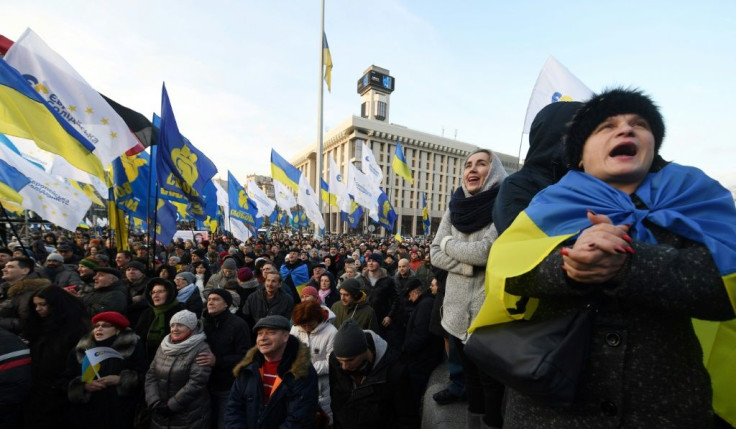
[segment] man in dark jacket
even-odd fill
[[[45,263],[44,272],[53,285],[64,288],[71,286],[79,286],[81,282],[79,275],[76,271],[76,265],[68,265],[64,264],[64,259],[59,253],[51,253],[47,258]]]
[[[329,370],[331,405],[333,413],[333,425],[335,429],[348,428],[352,429],[371,428],[418,428],[418,407],[414,404],[411,384],[404,366],[385,341],[372,331],[363,331],[353,319],[346,321],[335,336],[333,350],[329,358]]]
[[[247,428],[251,429],[285,427],[310,429],[314,428],[315,415],[318,409],[318,388],[316,372],[311,363],[309,349],[297,339],[289,334],[290,326],[289,320],[283,316],[273,315],[261,319],[255,326],[256,344],[234,368],[235,380],[225,410],[225,423],[227,427]]]
[[[364,291],[368,296],[368,302],[375,312],[379,325],[379,335],[383,338],[394,348],[400,349],[403,340],[404,328],[402,303],[398,296],[398,291],[394,279],[388,276],[386,270],[382,268],[383,258],[380,253],[374,252],[369,255],[366,262],[367,268],[367,274],[358,278]]]
[[[231,313],[229,309],[233,302],[233,295],[225,289],[213,289],[207,297],[207,306],[202,318],[204,331],[211,351],[200,354],[196,359],[197,365],[213,367],[208,384],[211,401],[213,427],[224,428],[224,415],[225,407],[234,378],[232,371],[235,366],[243,357],[251,346],[250,329],[245,321]]]
[[[41,278],[33,271],[34,265],[32,260],[25,257],[15,257],[8,261],[2,271],[2,278],[3,282],[0,287],[0,327],[20,335],[31,311],[35,311],[30,299],[35,292],[52,284],[48,279]]]
[[[13,428],[18,427],[20,420],[21,405],[29,394],[32,385],[30,364],[31,360],[29,348],[19,337],[4,329],[0,328],[0,428]]]
[[[127,311],[128,299],[124,289],[119,280],[122,275],[121,272],[116,269],[108,267],[99,267],[95,270],[94,285],[94,291],[82,298],[82,301],[88,314],[91,317],[101,312],[114,311],[125,315]]]
[[[282,279],[280,273],[269,273],[266,277],[263,288],[260,288],[253,293],[249,295],[242,309],[243,314],[249,325],[255,326],[261,318],[271,315],[280,315],[290,320],[295,301],[282,288]]]

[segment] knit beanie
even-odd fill
[[[225,259],[222,265],[223,270],[224,269],[233,270],[237,270],[237,265],[236,261],[232,258],[227,258],[229,259]]]
[[[141,273],[145,273],[146,271],[144,264],[138,261],[132,261],[127,264],[125,268],[126,270],[129,268],[133,268],[141,272]]]
[[[58,253],[52,253],[47,256],[46,260],[49,261],[64,262],[64,258]]]
[[[353,278],[347,278],[341,283],[340,288],[342,290],[344,290],[354,298],[356,299],[360,299],[362,295],[362,290],[359,281]]]
[[[189,329],[194,330],[197,326],[197,316],[192,312],[188,310],[181,310],[172,316],[170,321],[170,325],[177,323],[188,327]]]
[[[251,269],[247,267],[243,267],[237,270],[237,277],[240,282],[245,282],[251,280],[253,277],[253,273]]]
[[[665,126],[657,105],[646,95],[641,91],[633,89],[613,88],[594,96],[583,104],[574,116],[569,124],[564,140],[564,146],[565,156],[568,167],[573,170],[581,170],[580,163],[585,142],[595,129],[599,125],[607,118],[621,114],[637,114],[648,122],[655,140],[654,152],[657,156],[665,134]]]
[[[301,289],[301,296],[308,295],[312,296],[316,299],[317,303],[322,303],[322,301],[316,288],[311,286],[307,286]]]
[[[213,289],[209,292],[207,296],[211,295],[212,294],[219,295],[226,303],[228,307],[232,306],[233,304],[233,296],[228,290],[224,289],[218,289],[220,288],[216,289]]]
[[[195,283],[196,279],[195,275],[190,272],[184,271],[179,273],[174,277],[176,278],[177,277],[182,278],[187,281],[187,284],[190,284]]]
[[[94,261],[90,260],[92,259],[85,258],[80,261],[78,265],[81,265],[93,270],[94,270],[99,267],[99,264]]]
[[[122,330],[126,329],[130,324],[129,320],[123,315],[117,312],[111,311],[99,313],[93,317],[91,321],[93,325],[100,321],[106,322],[116,327],[117,329]]]
[[[345,358],[349,358],[354,357],[366,351],[368,347],[364,331],[354,319],[348,319],[343,323],[338,331],[335,335],[333,345],[333,351],[336,357]]]
[[[368,256],[368,260],[372,260],[376,262],[380,265],[383,263],[383,256],[378,252],[372,252],[370,256]]]

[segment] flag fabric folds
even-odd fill
[[[0,143],[0,158],[28,179],[29,183],[18,190],[18,194],[23,198],[21,205],[25,208],[33,211],[43,218],[73,232],[91,206],[91,200],[82,192],[75,189],[68,184],[50,175],[11,150],[6,146]]]
[[[378,221],[377,210],[378,212],[378,195],[374,189],[373,184],[368,177],[368,176],[359,171],[351,162],[348,166],[348,189],[349,193],[353,198],[355,202],[367,209],[370,210],[370,214],[374,221]]]
[[[158,127],[153,126],[152,122],[142,114],[118,103],[114,100],[100,93],[100,95],[115,111],[123,120],[127,125],[130,131],[134,133],[142,147],[146,148],[157,144],[159,131]],[[131,149],[137,152],[135,148]],[[128,152],[131,156],[133,153]]]
[[[18,193],[21,189],[31,182],[29,179],[15,168],[2,159],[0,159],[0,199],[20,204],[24,198]]]
[[[331,192],[331,189],[328,184],[324,179],[320,179],[321,184],[321,188],[322,200],[327,203],[335,207],[339,207],[337,203],[338,196]]]
[[[354,229],[357,228],[358,224],[364,213],[363,208],[354,201],[351,200],[351,207],[348,212],[341,212],[341,220],[348,223],[349,227]]]
[[[271,215],[276,206],[276,202],[270,199],[266,194],[255,182],[251,180],[247,184],[247,193],[254,201],[258,208],[257,217],[267,217]]]
[[[577,101],[585,101],[593,95],[592,91],[565,67],[554,58],[550,56],[545,63],[539,75],[534,87],[527,110],[524,125],[523,132],[528,134],[532,123],[538,112],[547,105],[554,102]]]
[[[371,183],[376,195],[378,195],[383,177],[383,173],[377,162],[372,150],[366,145],[364,141],[361,141],[361,171],[367,176]]]
[[[98,372],[102,361],[112,358],[123,359],[123,356],[116,350],[110,347],[95,347],[85,351],[85,353],[82,364],[82,380],[83,382],[91,381],[96,377],[100,378]]]
[[[33,85],[35,90],[59,113],[61,117],[82,134],[95,146],[93,152],[105,167],[121,154],[137,146],[138,142],[126,124],[110,105],[84,79],[66,60],[53,50],[35,33],[29,27],[6,53],[5,60],[9,65],[16,69]]]
[[[426,199],[426,193],[422,192],[422,220],[423,232],[425,236],[430,235],[430,231],[431,223],[427,204]]]
[[[413,184],[413,178],[407,162],[403,152],[402,145],[397,141],[394,156],[392,162],[392,166],[395,172],[403,178]]]
[[[329,181],[328,185],[331,193],[336,195],[337,202],[336,200],[337,206],[342,212],[349,213],[351,206],[351,200],[348,191],[348,187],[345,178],[342,174],[333,157],[330,153],[329,160]]]
[[[240,221],[254,231],[260,226],[257,220],[258,209],[254,200],[251,199],[245,190],[230,171],[228,171],[228,186],[229,214],[231,219],[235,219]]]
[[[302,174],[300,178],[298,195],[297,196],[297,203],[303,208],[307,218],[322,230],[326,226],[319,205],[317,195],[309,183],[305,175]]]
[[[148,205],[148,198],[150,193],[149,184],[151,173],[150,155],[145,151],[131,156],[124,154],[112,162],[114,199],[120,208],[139,218],[145,219],[149,216]]]
[[[329,93],[331,91],[331,73],[333,66],[330,50],[328,44],[325,33],[323,31],[323,37],[322,52],[324,71],[324,79],[327,84]]]
[[[205,188],[217,171],[215,165],[187,139],[180,134],[167,92],[164,84],[162,92],[161,120],[158,153],[156,159],[158,180],[161,187],[182,193],[190,203],[190,212],[195,219],[205,220],[206,216]]]
[[[57,113],[46,100],[37,93],[25,78],[3,60],[0,60],[0,103],[3,107],[0,111],[0,132],[10,135],[34,140],[39,148],[60,155],[77,168],[94,175],[104,180],[104,171],[99,158],[92,153],[94,146],[88,140]]]
[[[292,192],[288,187],[278,180],[274,178],[273,182],[275,198],[278,206],[283,210],[286,211],[290,219],[292,216],[291,209],[298,204]]]
[[[388,232],[393,232],[394,228],[394,224],[398,216],[390,203],[386,194],[382,189],[378,201],[378,220],[379,224],[385,228]]]

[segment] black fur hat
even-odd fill
[[[568,126],[564,141],[565,158],[569,169],[576,170],[581,170],[580,163],[585,142],[599,124],[609,117],[621,114],[636,114],[647,120],[655,140],[655,156],[659,152],[665,133],[665,126],[657,105],[645,94],[639,90],[633,89],[613,88],[593,96],[576,113]]]

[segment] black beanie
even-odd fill
[[[609,117],[621,114],[637,114],[648,122],[655,140],[654,152],[657,156],[665,134],[665,126],[658,107],[649,97],[639,90],[632,89],[614,88],[593,96],[576,113],[568,126],[564,143],[565,157],[568,168],[572,170],[581,170],[580,163],[585,142],[599,124]]]
[[[359,300],[362,296],[362,290],[359,281],[353,278],[347,278],[340,284],[340,289],[344,290],[354,298]]]
[[[335,357],[346,358],[352,358],[366,351],[368,347],[364,331],[354,319],[347,319],[342,325],[335,335],[333,343],[333,350]]]
[[[234,301],[233,296],[228,290],[224,289],[216,288],[218,289],[213,289],[209,292],[208,296],[211,294],[215,294],[220,296],[226,303],[228,307],[232,306]]]

